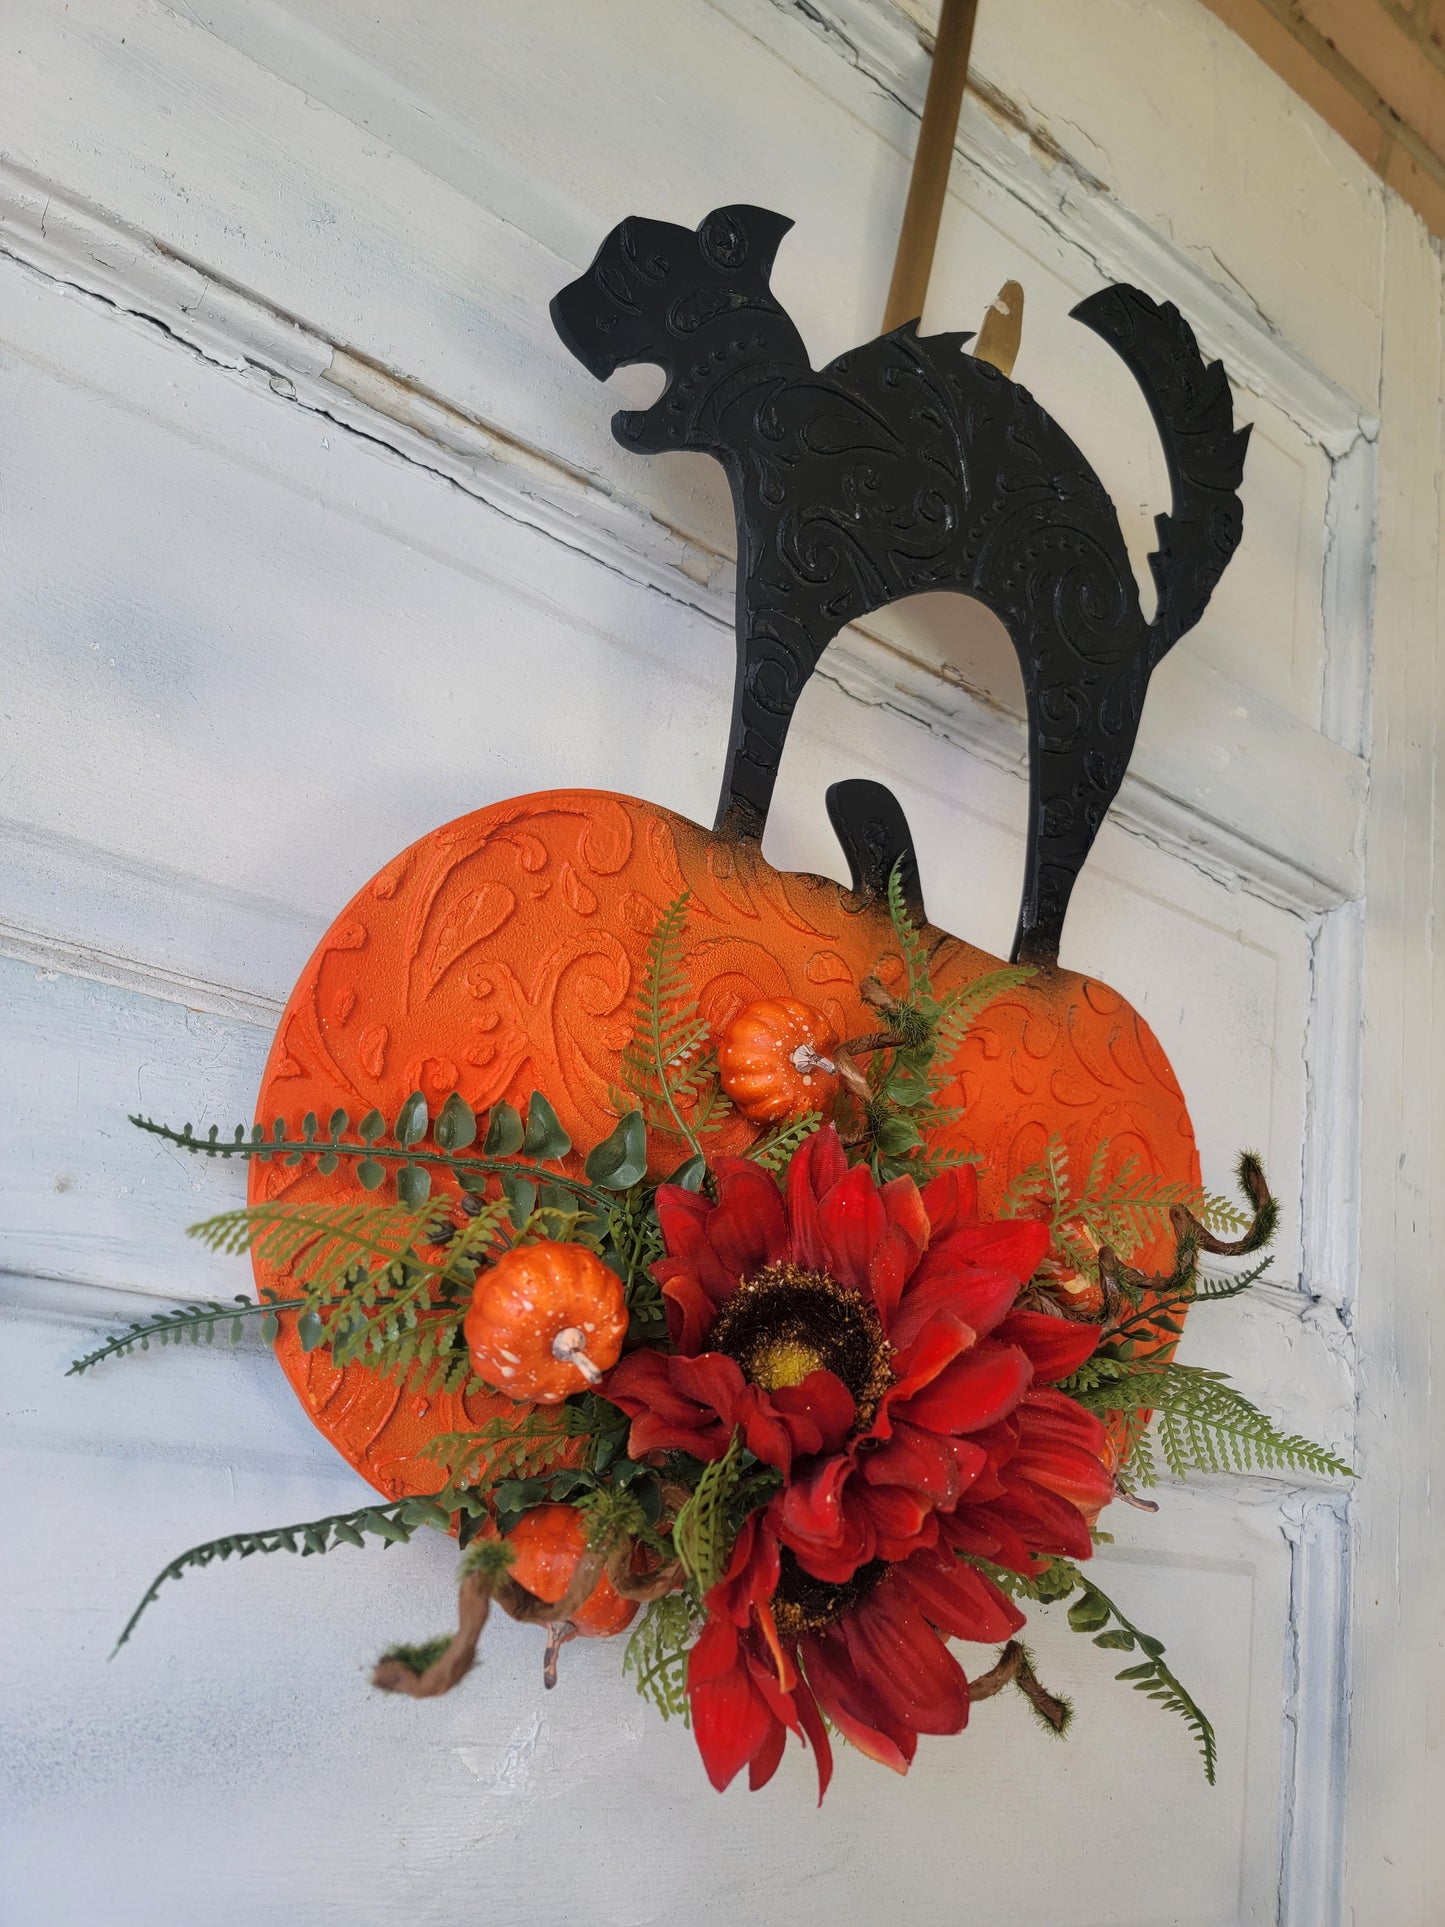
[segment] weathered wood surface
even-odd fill
[[[79,1382],[60,1373],[94,1333],[160,1299],[244,1289],[244,1276],[186,1245],[183,1224],[242,1194],[239,1173],[183,1160],[128,1131],[128,1108],[224,1123],[247,1112],[277,1008],[332,913],[396,848],[467,807],[555,783],[625,789],[705,820],[715,795],[731,669],[730,518],[707,463],[633,461],[608,436],[611,405],[551,338],[545,302],[628,210],[694,221],[714,202],[750,198],[795,214],[776,282],[819,361],[876,330],[926,66],[907,13],[873,0],[630,0],[625,8],[345,5],[338,0],[14,0],[0,192],[0,398],[4,408],[0,832],[0,1249],[8,1532],[0,1839],[8,1922],[438,1921],[857,1920],[1274,1921],[1428,1922],[1439,1916],[1431,1754],[1440,1716],[1427,1397],[1440,1171],[1431,841],[1438,712],[1440,257],[1349,152],[1193,0],[983,7],[928,325],[967,328],[1011,274],[1030,302],[1018,375],[1070,429],[1113,491],[1139,569],[1165,492],[1152,432],[1127,378],[1065,311],[1100,280],[1125,277],[1181,304],[1257,424],[1246,484],[1246,544],[1205,621],[1158,673],[1132,777],[1078,896],[1065,961],[1099,971],[1145,1013],[1184,1082],[1214,1183],[1245,1139],[1262,1150],[1287,1208],[1277,1291],[1191,1322],[1188,1352],[1363,1464],[1352,1631],[1347,1501],[1315,1486],[1224,1480],[1119,1530],[1099,1577],[1157,1632],[1221,1730],[1222,1786],[1206,1789],[1181,1728],[1109,1678],[1108,1656],[1062,1631],[1039,1631],[1040,1663],[1079,1703],[1078,1736],[1054,1747],[1004,1700],[903,1782],[847,1757],[820,1818],[798,1762],[760,1799],[709,1794],[686,1735],[644,1715],[609,1646],[575,1647],[559,1694],[543,1699],[525,1629],[502,1626],[475,1681],[440,1707],[380,1702],[364,1683],[379,1648],[446,1623],[451,1555],[443,1545],[217,1568],[173,1589],[114,1666],[104,1656],[132,1601],[165,1557],[229,1526],[317,1516],[360,1496],[262,1353],[155,1352]],[[835,643],[793,731],[767,848],[776,864],[841,873],[821,806],[827,781],[867,773],[895,786],[915,826],[933,915],[982,946],[1009,940],[1024,806],[1015,671],[987,619],[930,597]],[[1356,1676],[1354,1798],[1344,1800],[1350,1668]],[[1382,568],[1371,641],[1377,476]],[[661,1886],[658,1840],[682,1849]]]

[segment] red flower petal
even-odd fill
[[[761,1748],[752,1758],[749,1764],[749,1786],[752,1791],[759,1790],[768,1783],[773,1776],[781,1760],[786,1742],[786,1728],[780,1723],[775,1721],[771,1733]]]
[[[896,1225],[888,1224],[871,1253],[868,1262],[868,1288],[886,1335],[907,1282],[918,1262],[919,1252],[907,1233]]]
[[[997,1329],[996,1335],[1001,1342],[1017,1345],[1028,1354],[1033,1364],[1036,1379],[1042,1383],[1050,1383],[1067,1377],[1092,1355],[1102,1335],[1101,1327],[1070,1321],[1044,1313],[1015,1311]]]
[[[1024,1477],[1084,1510],[1095,1510],[1115,1497],[1114,1475],[1092,1454],[1077,1446],[1059,1441],[1034,1441],[1026,1434],[1009,1466],[1009,1478]]]
[[[840,1379],[830,1371],[820,1370],[810,1374],[797,1386],[781,1387],[770,1395],[773,1406],[788,1425],[792,1434],[795,1452],[799,1457],[839,1452],[854,1424],[856,1408],[852,1395]]]
[[[671,1382],[679,1393],[700,1405],[710,1407],[726,1420],[730,1420],[746,1383],[743,1373],[734,1360],[721,1352],[707,1352],[691,1357],[674,1356],[666,1360]]]
[[[668,1319],[669,1333],[676,1348],[684,1354],[694,1354],[702,1349],[716,1316],[716,1306],[704,1291],[685,1259],[661,1259],[652,1267],[653,1275],[661,1285]]]
[[[1105,1456],[1108,1442],[1108,1431],[1101,1421],[1065,1394],[1036,1385],[1032,1387],[1021,1402],[1016,1415],[1022,1435],[1031,1440],[1049,1438],[1072,1443],[1101,1458]]]
[[[988,1643],[1004,1641],[1023,1627],[1026,1618],[990,1579],[947,1549],[917,1553],[897,1569],[889,1584],[905,1594],[940,1632],[948,1637]]]
[[[901,1424],[894,1428],[893,1436],[860,1456],[859,1464],[864,1478],[869,1484],[905,1486],[922,1495],[940,1508],[949,1509],[988,1461],[985,1451],[972,1441],[950,1437],[914,1426]]]
[[[952,1317],[941,1315],[933,1320],[911,1344],[897,1352],[894,1359],[895,1381],[884,1398],[889,1417],[904,1402],[935,1381],[942,1372],[974,1344],[975,1333],[968,1325]],[[874,1429],[882,1436],[888,1436],[888,1423],[878,1423]]]
[[[714,1208],[708,1199],[675,1185],[662,1185],[656,1193],[657,1214],[668,1257],[684,1260],[696,1276],[700,1286],[714,1304],[720,1303],[737,1286],[737,1277],[726,1271],[706,1235],[706,1220]]]
[[[688,1663],[688,1692],[694,1735],[711,1783],[719,1792],[770,1743],[776,1720],[754,1685],[736,1629],[727,1618],[710,1617],[691,1650]]]
[[[836,1456],[821,1461],[802,1476],[788,1485],[780,1495],[781,1519],[785,1537],[791,1542],[794,1535],[822,1544],[831,1544],[842,1526],[841,1495],[853,1467],[845,1456]]]
[[[893,1562],[904,1560],[921,1547],[934,1545],[938,1535],[937,1510],[933,1503],[900,1486],[870,1486],[856,1481],[844,1495],[844,1514],[849,1523],[860,1521],[872,1543],[872,1555]]]
[[[991,1506],[979,1509],[995,1524],[1008,1524],[1024,1539],[1032,1552],[1054,1554],[1082,1560],[1092,1556],[1093,1547],[1085,1521],[1076,1507],[1030,1480],[1021,1477],[1010,1483],[1005,1496]]]
[[[931,1251],[907,1284],[887,1335],[897,1347],[908,1347],[936,1317],[950,1317],[967,1326],[979,1337],[988,1336],[1010,1311],[1021,1287],[1013,1273],[983,1269],[959,1263],[937,1264]]]
[[[788,1230],[782,1197],[774,1178],[749,1159],[719,1157],[713,1165],[719,1201],[706,1220],[705,1234],[734,1288],[738,1282],[782,1260],[788,1253]]]
[[[879,1191],[889,1223],[904,1233],[920,1255],[928,1248],[932,1233],[930,1221],[922,1196],[912,1178],[905,1176],[886,1182]]]
[[[948,1170],[929,1182],[923,1190],[922,1199],[931,1226],[933,1237],[938,1238],[958,1226],[973,1223],[977,1217],[977,1174],[971,1166],[962,1166]]]
[[[604,1396],[633,1418],[628,1451],[636,1459],[653,1450],[679,1450],[707,1460],[723,1456],[734,1432],[732,1415],[745,1382],[738,1366],[721,1354],[703,1354],[696,1359],[665,1355],[643,1348],[625,1356],[607,1376],[601,1389]]]
[[[870,1525],[856,1499],[845,1505],[852,1468],[848,1457],[821,1460],[807,1474],[785,1487],[776,1504],[777,1531],[807,1572],[829,1583],[844,1583],[875,1554],[875,1539]]]
[[[813,1694],[806,1681],[800,1680],[794,1692],[794,1702],[804,1734],[815,1755],[818,1779],[818,1803],[820,1808],[832,1776],[832,1751],[826,1727]]]
[[[967,1680],[960,1665],[914,1603],[886,1580],[857,1610],[839,1623],[855,1673],[889,1721],[928,1734],[952,1734],[963,1730],[968,1718]]]
[[[866,1165],[858,1165],[821,1197],[818,1206],[818,1224],[825,1252],[824,1269],[840,1284],[867,1298],[870,1294],[869,1261],[887,1226],[887,1217],[876,1185]]]
[[[994,1507],[975,1504],[971,1498],[953,1514],[940,1515],[940,1539],[960,1552],[986,1558],[1027,1576],[1035,1570],[1035,1556],[1016,1526],[998,1514]]]
[[[777,1585],[780,1567],[778,1542],[763,1513],[755,1512],[747,1517],[736,1538],[723,1577],[707,1594],[705,1603],[710,1613],[724,1614],[740,1627],[749,1626],[756,1610],[768,1606]]]
[[[1031,1365],[1025,1354],[1018,1348],[988,1342],[957,1359],[918,1394],[891,1408],[895,1419],[947,1433],[968,1433],[991,1425],[1014,1409],[1031,1379]]]
[[[787,1210],[792,1261],[803,1268],[825,1269],[826,1253],[818,1220],[818,1198],[846,1175],[847,1163],[834,1127],[825,1126],[806,1140],[789,1165],[787,1180]]]
[[[808,1682],[820,1707],[849,1743],[870,1758],[905,1774],[916,1750],[916,1734],[901,1724],[886,1732],[881,1722],[885,1717],[856,1675],[849,1652],[836,1628],[804,1636],[800,1644]]]

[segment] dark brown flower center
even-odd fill
[[[769,1392],[799,1384],[814,1371],[827,1370],[839,1378],[855,1399],[857,1430],[866,1429],[891,1378],[888,1347],[876,1311],[857,1293],[822,1273],[786,1264],[772,1266],[742,1283],[725,1304],[708,1338],[708,1347],[731,1356],[751,1381]]]
[[[818,1580],[803,1569],[790,1549],[783,1547],[780,1556],[780,1577],[773,1601],[775,1624],[785,1638],[826,1627],[858,1607],[874,1590],[889,1569],[886,1561],[877,1559],[859,1568],[848,1581],[836,1585]]]

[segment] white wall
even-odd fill
[[[1191,1325],[1186,1351],[1361,1464],[1358,1493],[1219,1479],[1119,1522],[1099,1576],[1154,1631],[1221,1731],[1221,1785],[1205,1788],[1183,1728],[1120,1686],[1089,1643],[1040,1623],[1040,1664],[1078,1703],[1077,1737],[1054,1747],[1004,1701],[982,1707],[963,1741],[927,1744],[906,1784],[847,1756],[821,1816],[801,1758],[762,1796],[710,1794],[687,1736],[646,1716],[606,1643],[570,1648],[563,1688],[543,1701],[526,1629],[493,1629],[480,1673],[438,1706],[384,1703],[364,1682],[382,1644],[446,1625],[453,1555],[443,1543],[215,1569],[171,1590],[113,1666],[108,1645],[152,1571],[183,1546],[231,1528],[315,1517],[361,1496],[261,1351],[153,1353],[76,1382],[61,1373],[90,1335],[160,1300],[245,1289],[245,1274],[187,1248],[181,1227],[241,1191],[239,1174],[169,1156],[125,1127],[127,1109],[222,1123],[248,1115],[272,1022],[315,938],[357,885],[414,836],[475,804],[560,782],[624,789],[710,819],[731,687],[731,530],[719,477],[702,460],[626,456],[606,432],[614,401],[559,350],[545,303],[628,211],[694,222],[714,203],[757,200],[795,215],[775,281],[819,360],[876,330],[927,67],[908,15],[876,0],[376,5],[317,0],[10,0],[0,174],[0,728],[0,1202],[8,1531],[0,1920],[153,1923],[741,1920],[1410,1923],[1439,1919],[1427,1759],[1440,1709],[1427,1413],[1436,1145],[1432,834],[1440,497],[1441,260],[1412,215],[1195,0],[985,1],[928,320],[970,327],[1008,276],[1029,296],[1019,375],[1070,428],[1111,487],[1141,568],[1165,481],[1144,406],[1105,346],[1065,318],[1079,295],[1119,277],[1180,302],[1254,421],[1243,550],[1203,623],[1157,674],[1132,779],[1079,892],[1066,951],[1145,1010],[1183,1080],[1215,1184],[1242,1143],[1258,1144],[1288,1209],[1277,1289]],[[842,774],[880,775],[909,809],[935,919],[998,949],[1012,932],[1023,808],[1017,674],[990,623],[929,598],[841,639],[802,702],[768,839],[774,862],[838,873],[821,795]]]

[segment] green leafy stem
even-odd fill
[[[230,1558],[285,1551],[303,1556],[323,1554],[341,1544],[363,1547],[368,1533],[388,1544],[408,1542],[423,1526],[449,1531],[453,1511],[474,1512],[483,1502],[462,1489],[446,1488],[431,1497],[415,1496],[301,1523],[227,1535],[192,1547],[168,1563],[155,1578],[119,1635],[112,1655],[128,1642],[141,1618],[167,1581],[181,1579],[187,1572]]]
[[[356,1179],[366,1190],[376,1190],[388,1175],[383,1159],[395,1166],[398,1196],[410,1208],[418,1208],[429,1197],[432,1170],[445,1169],[467,1189],[480,1188],[490,1177],[517,1178],[519,1158],[552,1164],[570,1154],[573,1143],[547,1099],[534,1091],[525,1117],[505,1101],[491,1108],[481,1151],[470,1151],[480,1127],[474,1111],[453,1091],[432,1121],[423,1093],[415,1091],[404,1103],[390,1132],[381,1111],[373,1109],[355,1125],[356,1138],[346,1136],[352,1121],[344,1109],[333,1111],[324,1134],[314,1113],[304,1117],[299,1138],[278,1118],[268,1133],[264,1125],[236,1126],[228,1139],[215,1126],[198,1136],[190,1122],[180,1129],[137,1114],[130,1117],[132,1125],[192,1154],[297,1165],[310,1156],[321,1175],[329,1175],[343,1159],[356,1160]],[[545,1180],[604,1210],[612,1195],[642,1181],[646,1168],[645,1129],[641,1115],[632,1111],[586,1156],[584,1180],[548,1169]],[[437,1149],[421,1148],[429,1130]]]
[[[1216,1783],[1217,1743],[1212,1723],[1163,1660],[1164,1642],[1139,1630],[1099,1588],[1068,1560],[1053,1556],[1039,1572],[1029,1578],[981,1559],[972,1560],[1007,1593],[1045,1605],[1057,1604],[1077,1594],[1067,1613],[1071,1629],[1092,1636],[1095,1645],[1107,1650],[1138,1651],[1145,1657],[1114,1676],[1182,1718],[1195,1738],[1210,1786]]]
[[[1114,1676],[1183,1719],[1196,1740],[1209,1785],[1216,1784],[1217,1744],[1213,1725],[1163,1660],[1164,1644],[1156,1638],[1140,1631],[1097,1586],[1070,1567],[1081,1591],[1069,1608],[1068,1619],[1072,1630],[1092,1635],[1095,1646],[1122,1651],[1139,1651],[1144,1659],[1121,1670]]]
[[[191,1303],[146,1321],[133,1321],[125,1331],[69,1365],[66,1376],[82,1374],[109,1357],[127,1355],[137,1347],[147,1351],[153,1338],[163,1345],[187,1342],[215,1344],[217,1330],[228,1324],[228,1342],[239,1345],[244,1334],[243,1321],[258,1316],[262,1317],[262,1338],[271,1343],[279,1332],[278,1313],[304,1310],[310,1302],[305,1296],[286,1300],[271,1298],[258,1302],[239,1296],[230,1305],[215,1300]]]

